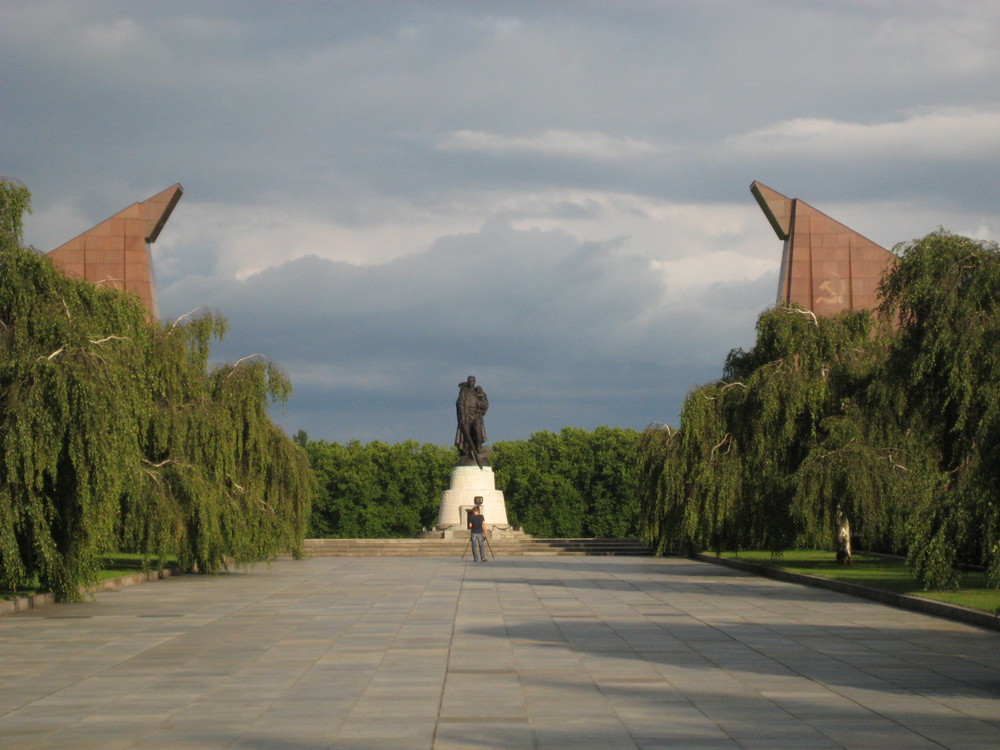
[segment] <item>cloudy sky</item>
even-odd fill
[[[206,305],[230,318],[231,333],[215,350],[219,360],[264,353],[290,373],[295,395],[276,419],[289,431],[329,440],[451,442],[458,383],[474,373],[490,395],[490,441],[528,438],[535,431],[606,425],[642,428],[653,421],[675,424],[688,390],[718,377],[728,350],[752,345],[755,317],[775,299],[781,245],[747,189],[753,180],[804,200],[887,248],[942,227],[981,239],[1000,240],[1000,2],[971,0],[697,0],[334,2],[5,0],[0,6],[0,174],[24,182],[34,195],[25,239],[46,252],[132,203],[180,181],[185,193],[153,249],[162,316],[169,320]]]

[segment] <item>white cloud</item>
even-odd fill
[[[662,153],[662,147],[636,138],[611,136],[603,133],[560,130],[548,130],[537,135],[527,136],[507,136],[496,133],[466,130],[451,131],[437,143],[437,148],[442,151],[465,152],[478,152],[501,156],[512,154],[542,155],[563,158],[577,158],[601,160],[610,160],[639,157]]]
[[[661,271],[671,288],[694,290],[720,283],[749,282],[769,273],[777,274],[780,264],[780,253],[773,259],[753,258],[733,251],[719,251],[696,256],[691,256],[677,260],[656,262],[654,266]]]
[[[745,157],[776,158],[802,158],[817,157],[827,159],[862,158],[923,160],[928,159],[993,160],[1000,157],[1000,109],[980,110],[960,108],[949,108],[922,111],[900,120],[868,124],[817,118],[796,118],[779,122],[757,130],[727,138],[724,152]]]
[[[210,273],[225,278],[244,279],[263,270],[309,255],[362,265],[378,264],[415,252],[428,245],[440,236],[478,228],[481,218],[450,212],[444,213],[422,210],[406,202],[372,198],[380,205],[377,223],[351,223],[324,216],[313,211],[279,205],[244,205],[189,202],[179,205],[154,249],[156,262],[164,277],[172,280],[191,272],[189,248],[199,248],[211,258]]]
[[[144,52],[152,44],[152,40],[148,38],[140,24],[130,18],[119,18],[105,24],[90,24],[81,29],[79,36],[81,46],[78,53],[88,56],[97,55],[104,57],[116,57]]]
[[[484,225],[498,218],[519,231],[560,231],[603,243],[620,238],[631,252],[650,259],[671,259],[726,250],[750,257],[772,258],[774,249],[758,211],[749,198],[744,205],[677,203],[636,194],[581,190],[555,190],[515,192],[472,191],[435,205],[416,206],[408,201],[371,197],[364,221],[348,221],[306,210],[272,205],[219,204],[182,200],[153,250],[159,277],[169,283],[187,273],[208,273],[242,280],[260,271],[308,255],[360,265],[376,265],[424,251],[439,238],[477,232]]]

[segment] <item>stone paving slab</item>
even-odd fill
[[[759,577],[689,559],[514,557],[478,564],[454,558],[285,558],[247,572],[172,578],[98,595],[95,600],[0,617],[0,748],[174,748],[310,749],[621,748],[1000,748],[1000,633],[827,591]]]

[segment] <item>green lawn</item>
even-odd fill
[[[723,552],[721,556],[783,569],[793,572],[823,577],[890,591],[935,599],[995,614],[1000,612],[1000,590],[986,589],[983,573],[967,572],[962,575],[960,588],[956,591],[924,591],[917,584],[904,561],[860,554],[854,555],[850,566],[841,566],[836,563],[834,551],[816,550],[791,550],[776,558],[768,551]]]
[[[141,571],[143,567],[143,558],[142,554],[126,553],[117,553],[105,557],[103,567],[98,573],[98,580],[101,581],[122,576]],[[0,588],[0,600],[17,598],[38,593],[42,591],[36,583],[24,587],[16,591]],[[170,567],[176,564],[176,557],[170,556],[164,561],[150,560],[150,568],[155,570]]]

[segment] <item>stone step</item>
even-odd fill
[[[469,545],[469,539],[305,539],[304,551],[307,556],[441,556],[461,555]],[[566,555],[611,555],[650,556],[650,550],[638,539],[607,539],[595,538],[561,539],[522,538],[489,540],[494,554],[501,556]]]

